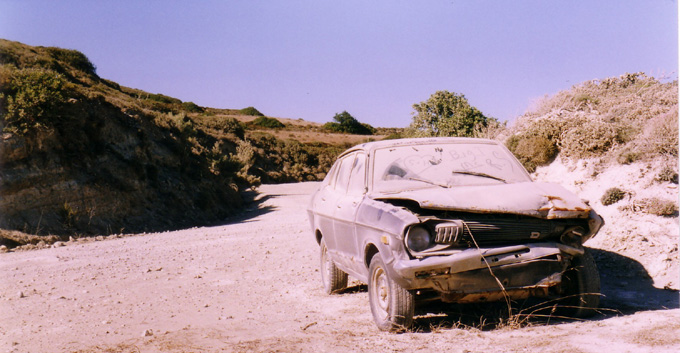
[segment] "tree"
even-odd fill
[[[323,125],[324,129],[335,132],[363,135],[373,135],[375,132],[375,128],[368,124],[361,123],[352,116],[346,110],[341,113],[337,114],[332,118],[336,121],[334,122],[329,122]]]
[[[475,131],[481,128],[486,127],[492,122],[496,122],[496,119],[486,117],[476,108],[470,105],[468,101],[463,94],[445,91],[436,91],[428,100],[413,105],[414,111],[413,121],[405,133],[411,137],[450,136],[455,136],[470,137],[475,136]]]

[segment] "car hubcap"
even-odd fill
[[[330,264],[330,260],[327,254],[327,250],[325,246],[322,251],[322,256],[321,263],[322,269],[321,273],[324,286],[327,286],[328,278],[330,278],[330,269],[331,265]]]
[[[374,285],[373,292],[379,314],[383,318],[387,318],[389,309],[389,288],[386,275],[382,268],[377,268],[373,276],[373,281]]]

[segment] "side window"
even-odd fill
[[[335,179],[337,175],[337,170],[338,170],[341,163],[341,161],[336,161],[338,162],[334,163],[324,180],[324,183],[332,188],[334,188],[335,184]]]
[[[365,181],[365,153],[358,153],[356,158],[355,158],[350,176],[348,188],[348,195],[361,195],[364,193],[366,184]]]
[[[335,184],[335,190],[340,193],[345,193],[347,189],[349,179],[353,164],[356,154],[351,154],[342,159],[342,162],[339,168],[337,173],[338,175]]]

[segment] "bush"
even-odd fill
[[[148,99],[157,102],[167,104],[182,104],[181,100],[161,94],[148,94],[147,100]]]
[[[49,47],[45,49],[52,58],[59,61],[63,62],[76,69],[84,72],[87,74],[97,77],[95,65],[82,53],[75,50],[65,49],[54,47]]]
[[[515,135],[510,138],[506,144],[509,150],[513,153],[529,172],[534,172],[537,166],[545,165],[550,163],[556,155],[557,151],[555,143],[545,137],[540,137],[536,136],[523,138],[519,136]]]
[[[264,117],[266,116],[262,116],[257,118],[252,122],[253,125],[257,125],[262,127],[276,129],[285,127],[285,125],[278,120],[274,118]]]
[[[637,152],[631,151],[625,151],[621,153],[618,155],[617,160],[620,164],[628,165],[640,159],[641,158],[641,154]]]
[[[600,121],[588,121],[584,119],[580,123],[576,124],[562,134],[561,150],[566,156],[577,159],[600,156],[606,152],[618,143],[622,142],[616,129],[611,124]]]
[[[265,116],[255,108],[251,106],[252,107],[249,107],[239,110],[239,113],[243,115],[254,116]]]
[[[204,111],[204,109],[192,102],[184,102],[183,104],[182,102],[182,107],[185,111],[190,112],[196,113],[200,113]]]
[[[607,189],[601,199],[601,203],[604,205],[610,205],[615,203],[621,200],[626,196],[625,192],[618,188],[614,187],[614,188]]]
[[[346,133],[350,134],[365,135],[373,135],[375,132],[377,130],[370,125],[365,123],[361,123],[352,116],[346,110],[341,113],[336,114],[333,118],[336,122],[329,122],[323,125],[323,129],[332,132]]]
[[[678,206],[676,201],[665,200],[658,198],[655,197],[651,198],[642,200],[643,208],[647,213],[653,214],[659,216],[676,216],[678,213]]]
[[[669,167],[665,167],[659,174],[656,179],[660,181],[665,181],[670,182],[676,184],[678,184],[678,172],[674,170],[675,169]]]
[[[23,69],[13,71],[8,84],[1,94],[3,102],[6,106],[4,120],[5,125],[4,129],[23,134],[34,128],[50,125],[50,119],[55,116],[57,108],[65,102],[66,96],[65,88],[66,82],[60,75],[53,71],[37,69]]]
[[[443,91],[438,91],[433,94],[425,101],[412,105],[415,111],[413,120],[406,132],[406,136],[413,137],[448,136],[475,137],[475,131],[487,126],[489,122],[496,121],[495,119],[486,117],[475,107],[470,105],[467,99],[464,95],[453,92]]]

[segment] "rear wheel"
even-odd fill
[[[586,249],[583,255],[578,257],[573,258],[571,267],[564,272],[562,280],[562,290],[564,310],[563,311],[565,316],[582,318],[591,316],[595,314],[599,306],[600,296],[600,278],[596,263],[590,252]]]
[[[322,237],[320,244],[320,263],[322,282],[326,293],[331,294],[346,288],[348,281],[348,274],[338,268],[328,254],[328,250],[324,240]]]
[[[379,329],[383,331],[401,331],[409,329],[413,323],[415,301],[412,293],[400,286],[389,277],[385,270],[385,266],[379,254],[373,256],[369,269],[369,280],[368,287],[370,308],[375,322]]]

